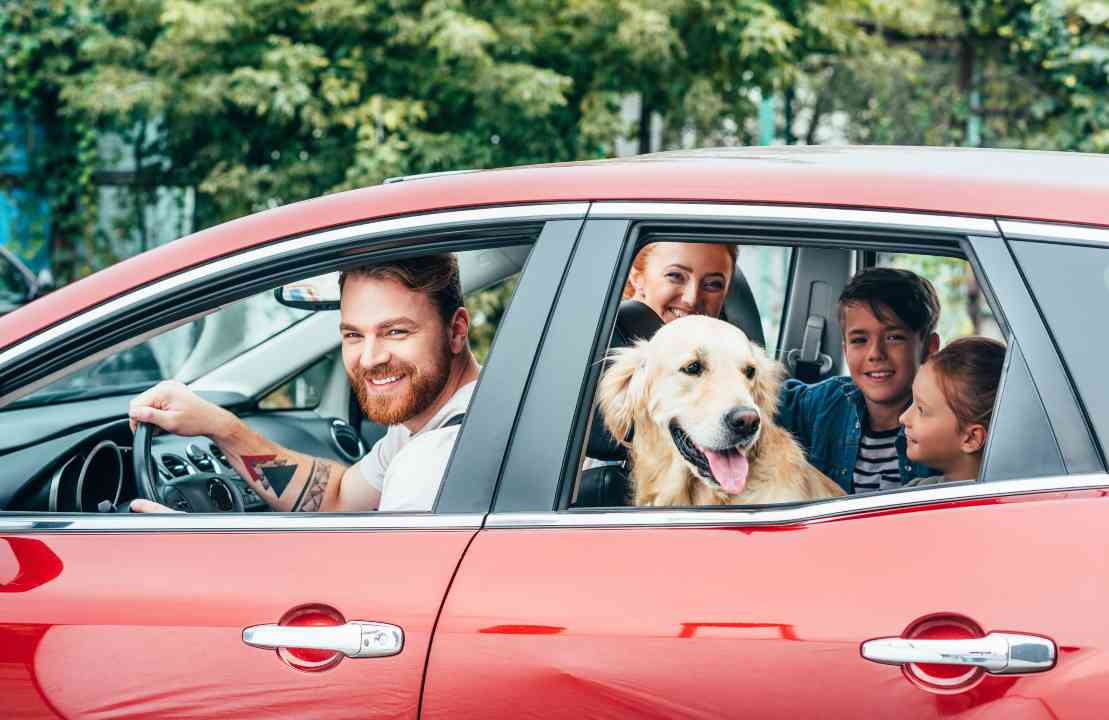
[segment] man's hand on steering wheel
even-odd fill
[[[150,423],[168,432],[183,436],[207,435],[218,441],[234,421],[234,416],[224,409],[200,397],[181,382],[174,380],[162,381],[130,401],[129,410],[130,426],[134,433],[138,422]]]
[[[200,473],[165,481],[158,475],[151,452],[151,440],[154,426],[181,436],[205,435],[217,440],[230,432],[237,420],[233,414],[201,398],[179,381],[163,381],[130,401],[129,418],[132,431],[136,433],[133,449],[134,469],[139,497],[130,504],[131,512],[177,512],[182,509],[201,512],[224,511],[242,512],[244,508],[242,495],[234,483],[216,473]],[[175,508],[162,504],[159,500],[173,504]]]
[[[137,513],[180,513],[181,511],[172,509],[160,503],[144,498],[138,498],[131,501],[129,506],[130,512]]]

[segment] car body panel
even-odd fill
[[[212,227],[118,264],[34,302],[32,312],[16,312],[0,319],[0,348],[5,347],[84,308],[184,268],[280,239],[328,227],[431,211],[513,204],[605,200],[645,200],[686,202],[803,203],[821,206],[903,210],[1109,226],[1109,208],[1103,200],[1109,190],[1109,158],[1096,155],[946,148],[851,147],[798,147],[790,148],[740,148],[664,153],[634,158],[505,169],[418,179],[340,193],[288,205]]]
[[[212,717],[415,718],[429,641],[442,598],[474,529],[358,532],[169,532],[67,533],[0,536],[4,569],[17,571],[0,585],[0,685],[5,717]],[[400,655],[387,658],[345,659],[329,670],[308,673],[290,668],[272,651],[249,647],[241,641],[243,627],[277,622],[287,611],[304,604],[327,604],[348,619],[387,622],[403,627],[406,642]]]
[[[586,706],[594,717],[716,718],[746,714],[762,717],[1102,717],[1109,662],[1109,626],[1098,621],[1109,589],[1109,536],[1086,529],[1103,526],[1109,507],[1109,492],[1093,490],[1002,498],[787,525],[682,527],[486,529],[472,542],[443,608],[429,665],[423,708],[427,718],[496,716],[578,718]],[[936,613],[964,614],[989,631],[1024,632],[1050,636],[1061,648],[1057,667],[1040,675],[986,677],[974,688],[952,695],[927,692],[912,685],[898,668],[872,663],[860,657],[860,643],[871,638],[900,635],[915,620]],[[685,522],[698,523],[696,511],[685,511]]]

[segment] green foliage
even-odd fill
[[[470,346],[479,363],[484,364],[492,344],[497,329],[518,282],[518,276],[514,276],[508,280],[495,286],[467,296],[465,305],[471,317],[469,334]]]
[[[637,135],[619,112],[623,97],[639,95],[646,110],[662,116],[665,146],[751,142],[759,93],[784,96],[785,119],[802,140],[814,140],[823,120],[838,115],[840,137],[872,143],[963,144],[972,114],[983,116],[985,143],[1102,151],[1109,150],[1109,1],[1101,0],[342,0],[0,0],[0,91],[5,113],[33,130],[30,174],[4,180],[51,200],[56,273],[63,282],[110,262],[108,238],[96,237],[98,165],[105,138],[118,138],[135,170],[125,188],[135,212],[129,233],[146,223],[142,210],[159,186],[196,188],[194,219],[199,228],[260,209],[413,173],[611,156],[616,138]],[[970,102],[972,85],[982,100]]]

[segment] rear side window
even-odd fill
[[[1105,390],[1106,372],[1106,359],[1109,355],[1109,336],[1104,331],[1103,313],[1109,305],[1109,248],[1012,240],[1011,246],[1074,380],[1103,449],[1109,442],[1109,392]]]

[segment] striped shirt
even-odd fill
[[[859,450],[854,470],[854,488],[853,492],[857,493],[895,489],[902,487],[902,481],[898,466],[899,460],[895,442],[901,428],[885,431],[873,431],[868,429],[861,435]]]

